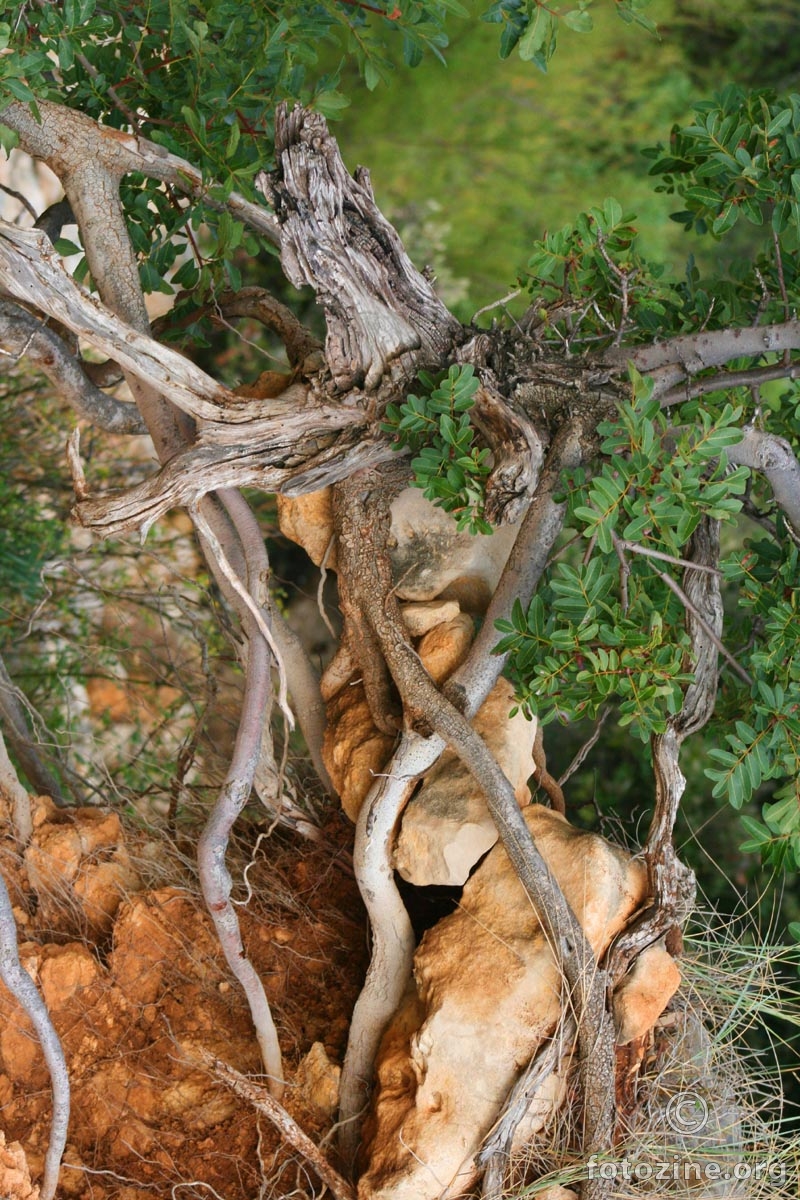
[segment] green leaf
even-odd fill
[[[579,9],[574,9],[561,14],[561,19],[566,26],[574,31],[582,33],[589,32],[593,29],[593,21],[589,12]]]
[[[339,91],[332,89],[318,93],[314,100],[314,108],[327,118],[336,119],[350,104],[349,98]]]
[[[550,55],[546,51],[551,44],[555,25],[555,18],[542,7],[537,5],[524,33],[519,40],[519,56],[524,61],[533,61],[539,56],[543,57],[545,62]]]

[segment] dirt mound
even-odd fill
[[[55,810],[46,802],[38,805],[34,840],[21,858],[10,840],[2,845],[0,860],[19,922],[21,961],[40,987],[63,1045],[72,1085],[72,1113],[58,1194],[89,1200],[143,1200],[157,1195],[245,1197],[318,1194],[321,1188],[280,1142],[272,1128],[215,1081],[196,1059],[202,1048],[258,1081],[261,1065],[246,1004],[228,970],[192,879],[146,890],[136,866],[136,848],[115,815],[104,810]],[[276,1018],[290,1075],[286,1107],[313,1136],[331,1119],[319,1101],[336,1084],[324,1078],[325,1054],[341,1062],[349,1017],[365,965],[366,949],[357,888],[340,852],[348,832],[344,821],[334,818],[322,846],[269,839],[266,857],[249,872],[252,896],[239,910],[246,950],[263,980]],[[41,1177],[50,1121],[50,1081],[32,1028],[12,997],[0,986],[0,1123],[7,1142],[0,1145],[0,1194],[17,1198],[31,1195],[26,1166],[35,1184]],[[315,1043],[313,1071],[296,1069]],[[315,1091],[292,1081],[313,1078]]]

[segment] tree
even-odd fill
[[[375,204],[367,170],[348,175],[326,123],[343,105],[338,72],[320,70],[317,45],[327,41],[352,54],[370,90],[387,78],[396,41],[409,67],[446,46],[445,22],[456,3],[292,3],[279,14],[222,0],[203,5],[70,2],[6,7],[0,75],[4,137],[56,173],[66,197],[27,228],[5,225],[0,242],[3,353],[42,368],[84,422],[111,433],[149,432],[160,463],[154,475],[122,492],[102,493],[85,475],[77,434],[69,441],[77,523],[101,537],[143,533],[172,508],[185,507],[223,602],[239,623],[246,678],[235,746],[224,785],[197,845],[202,891],[230,967],[246,992],[274,1103],[285,1087],[280,1049],[263,985],[244,950],[226,865],[227,841],[260,773],[281,786],[271,737],[272,669],[277,673],[277,708],[290,728],[297,719],[321,781],[333,792],[322,750],[326,712],[317,675],[269,595],[269,561],[261,529],[242,488],[294,497],[331,486],[340,596],[351,663],[361,677],[374,727],[395,744],[360,811],[353,860],[373,929],[372,965],[355,1011],[342,1083],[345,1158],[350,1156],[380,1037],[403,995],[414,949],[411,926],[393,879],[392,854],[398,818],[415,784],[451,748],[482,789],[501,840],[554,948],[576,1021],[585,1159],[611,1151],[615,1120],[615,1045],[607,993],[661,937],[675,954],[694,899],[694,879],[675,854],[671,834],[685,784],[677,760],[682,742],[714,719],[717,731],[706,769],[717,798],[740,809],[765,780],[778,785],[759,820],[744,817],[749,843],[772,864],[796,869],[800,861],[796,604],[800,498],[796,406],[800,215],[800,96],[728,88],[650,153],[656,186],[678,197],[680,224],[718,243],[748,225],[747,256],[718,279],[691,263],[684,279],[672,280],[639,253],[634,218],[612,199],[537,242],[519,286],[529,304],[518,321],[465,325],[450,313]],[[541,722],[615,718],[652,751],[655,814],[643,848],[651,900],[601,963],[532,836],[512,786],[470,722],[504,669],[514,682],[518,705]],[[477,538],[516,524],[515,542],[467,658],[443,685],[435,684],[410,642],[391,565],[390,505],[409,483]],[[248,395],[237,394],[197,365],[206,323],[256,314],[284,343],[289,370]],[[588,4],[557,14],[539,3],[497,0],[483,18],[500,26],[500,49],[546,69],[561,28],[589,31]],[[277,249],[288,282],[312,288],[325,319],[324,345],[277,299],[242,278],[240,250],[253,259]],[[37,1028],[56,1066],[54,1130],[42,1194],[53,1195],[66,1125],[65,1086],[57,1039],[42,1013]],[[43,765],[29,746],[24,717],[4,705],[4,734],[30,784],[41,788]],[[134,404],[104,389],[78,349],[77,338],[122,372]],[[745,513],[762,531],[720,557],[720,526]],[[5,982],[21,988],[10,904],[3,904]],[[177,291],[174,306],[154,337],[144,295]],[[8,765],[18,836],[25,842],[31,823]],[[618,15],[651,29],[642,0],[618,0]],[[722,584],[737,589],[738,610],[725,618]],[[607,1194],[609,1181],[587,1176],[583,1196]],[[567,533],[581,545],[581,555],[553,555]],[[62,258],[74,250],[83,255],[71,275]],[[74,222],[81,246],[60,238]]]

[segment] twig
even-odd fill
[[[335,535],[331,534],[320,564],[320,576],[317,591],[317,606],[321,617],[331,637],[335,641],[337,636],[326,610],[324,599],[324,590],[328,572],[327,566],[335,541]]]
[[[296,725],[294,715],[288,705],[287,678],[280,652],[268,623],[262,611],[234,570],[218,538],[206,519],[197,508],[193,508],[190,513],[199,533],[207,541],[222,574],[248,610],[262,636],[272,652],[278,671],[278,703],[290,730]]]
[[[606,248],[604,235],[598,226],[595,231],[599,250],[606,264],[619,282],[621,307],[620,320],[611,347],[619,347],[627,324],[629,305],[629,287],[630,277],[628,272],[618,266],[611,258]]]
[[[666,562],[679,566],[697,571],[710,573],[721,577],[722,573],[718,568],[694,563],[687,559],[671,555],[629,540],[619,538],[614,534],[614,542],[621,550]]]
[[[630,567],[625,556],[625,547],[623,547],[621,541],[612,531],[613,546],[619,562],[620,586],[620,603],[623,614],[627,613],[629,605],[628,584],[628,579],[630,575]]]
[[[537,1091],[549,1076],[572,1054],[577,1032],[574,1019],[568,1011],[563,1011],[558,1026],[553,1036],[537,1053],[512,1088],[495,1125],[485,1141],[477,1159],[478,1165],[485,1168],[482,1190],[483,1200],[501,1200],[508,1195],[506,1178],[512,1145],[517,1128],[526,1115]]]
[[[265,1090],[228,1065],[201,1048],[196,1054],[218,1080],[268,1118],[284,1138],[310,1165],[321,1181],[331,1192],[335,1200],[356,1200],[355,1189],[330,1164],[314,1143],[285,1109]]]
[[[26,197],[21,193],[5,184],[0,184],[0,190],[13,198],[22,204],[32,218],[36,221],[37,215],[35,209]]]
[[[45,1003],[31,977],[20,963],[17,940],[17,932],[9,894],[4,879],[0,874],[0,978],[30,1019],[39,1040],[51,1079],[53,1109],[49,1142],[45,1158],[44,1173],[40,1191],[40,1200],[53,1200],[57,1188],[60,1165],[66,1143],[70,1111],[70,1088],[67,1066],[60,1040],[51,1020]]]
[[[472,317],[472,323],[474,324],[478,317],[496,308],[503,306],[520,295],[522,290],[521,287],[513,290],[503,297],[486,305],[475,312]]]
[[[686,609],[691,612],[703,631],[743,681],[751,687],[753,682],[750,676],[727,649],[724,644],[693,605],[680,585],[665,572],[657,571],[657,575],[674,594],[679,598]],[[702,564],[696,565],[689,560],[677,558],[662,552],[645,547],[637,543],[620,539],[612,532],[613,543],[623,569],[629,574],[629,569],[624,558],[624,552],[628,551],[681,565],[692,570],[721,577],[721,573],[718,568]],[[625,575],[624,584],[623,611],[627,610],[627,584]]]
[[[779,364],[763,366],[735,371],[722,371],[713,376],[704,378],[694,382],[687,381],[659,395],[661,406],[665,407],[713,392],[741,386],[753,387],[772,381],[784,379],[791,380],[796,379],[800,373],[800,364],[792,366],[791,361],[785,360]]]
[[[593,733],[581,747],[558,780],[559,786],[563,786],[582,764],[598,740],[604,724],[611,710],[609,706],[605,706],[597,719]]]
[[[705,634],[743,682],[749,686],[753,686],[753,680],[746,670],[740,665],[692,602],[677,582],[664,572],[656,572],[665,584],[681,601],[684,606],[692,615]]]

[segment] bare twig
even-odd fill
[[[53,1108],[49,1142],[45,1158],[44,1173],[39,1200],[53,1200],[57,1188],[60,1165],[66,1143],[70,1111],[70,1089],[68,1071],[62,1047],[44,1001],[31,977],[20,963],[16,927],[9,894],[4,880],[0,874],[0,978],[30,1019],[40,1043],[51,1078]]]
[[[513,290],[501,298],[486,305],[476,311],[472,317],[472,323],[474,324],[478,317],[499,307],[504,307],[507,303],[521,295],[522,289],[518,288]]]
[[[593,732],[576,754],[564,772],[558,780],[559,785],[563,786],[582,764],[598,740],[611,709],[607,705],[601,712],[597,719]]]
[[[705,634],[743,682],[749,686],[753,685],[753,680],[744,668],[737,661],[701,614],[692,603],[687,595],[677,582],[664,572],[658,572],[659,576],[665,584],[681,601],[684,606],[692,615]]]
[[[268,1118],[286,1141],[305,1159],[336,1200],[355,1200],[355,1189],[330,1164],[318,1148],[285,1109],[265,1090],[228,1065],[201,1049],[199,1053],[200,1060],[218,1080]]]
[[[735,371],[723,371],[708,377],[674,386],[659,396],[663,408],[714,392],[739,386],[756,387],[768,382],[782,379],[793,380],[800,376],[800,364],[788,360],[776,364]]]
[[[18,201],[35,221],[37,216],[35,209],[26,197],[21,193],[5,184],[0,184],[0,190],[7,195]],[[22,215],[18,213],[18,219]]]
[[[614,534],[614,543],[620,550],[667,562],[677,566],[688,567],[696,571],[712,573],[721,577],[721,572],[718,568],[707,566],[703,564],[695,564],[685,558],[677,557],[633,541],[619,538]]]

